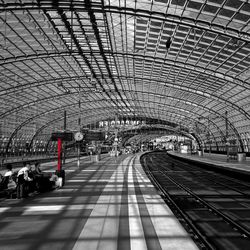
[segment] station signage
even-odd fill
[[[99,124],[99,128],[112,127],[118,127],[135,126],[143,124],[145,124],[145,121],[133,120],[107,120],[105,121],[100,121]]]

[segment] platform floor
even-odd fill
[[[238,161],[233,159],[229,159],[229,161],[227,161],[227,156],[225,155],[204,153],[204,155],[202,156],[180,153],[172,151],[168,151],[168,153],[176,156],[181,157],[185,159],[189,159],[205,163],[214,165],[227,169],[227,168],[237,172],[243,173],[250,174],[250,157],[246,157],[246,161],[242,162],[238,162]]]
[[[79,170],[74,162],[67,172],[65,187],[48,193],[40,194],[21,200],[5,200],[0,203],[0,250],[43,250],[48,249],[59,250],[89,250],[96,249],[105,250],[120,249],[128,250],[132,249],[141,250],[151,249],[156,250],[160,249],[193,250],[198,248],[168,207],[161,198],[141,168],[139,161],[139,155],[123,155],[117,159],[106,157],[97,163],[92,163],[85,159],[82,163]]]

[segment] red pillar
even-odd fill
[[[60,138],[59,137],[57,142],[58,142],[57,146],[58,152],[58,161],[57,168],[59,172],[61,169],[61,162],[62,158],[61,160],[62,150],[62,139]]]

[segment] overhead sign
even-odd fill
[[[105,139],[105,134],[102,132],[91,131],[87,131],[85,135],[85,138],[83,138],[87,141],[104,141]]]
[[[57,138],[61,138],[64,141],[72,141],[73,139],[73,133],[71,132],[67,132],[59,131],[57,132],[53,132],[51,135],[51,139],[52,141],[56,141],[59,139]]]

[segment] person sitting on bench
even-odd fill
[[[43,172],[42,171],[40,168],[40,163],[36,161],[35,166],[32,172],[33,173],[36,189],[37,191],[42,192],[48,191],[54,188],[55,182],[51,180],[51,174]]]
[[[12,181],[12,178],[11,178],[13,174],[12,167],[12,165],[11,164],[7,164],[6,167],[7,171],[2,178],[2,179],[0,183],[0,190],[3,190],[8,189],[8,184],[11,179]]]

